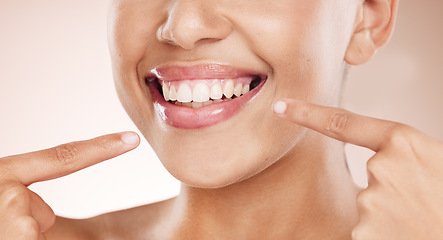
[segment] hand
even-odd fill
[[[339,108],[324,107],[295,100],[285,99],[274,104],[274,110],[278,116],[300,125],[311,129],[338,140],[371,149],[377,153],[368,161],[367,166],[369,181],[368,187],[359,193],[357,201],[360,215],[360,220],[353,232],[353,240],[378,240],[387,239],[391,240],[408,239],[420,240],[443,239],[443,143],[426,135],[411,127],[403,124],[366,117]]]
[[[41,197],[26,187],[33,183],[58,178],[80,170],[108,159],[112,158],[131,150],[138,146],[139,142],[139,137],[133,132],[108,135],[85,141],[69,143],[45,150],[19,155],[7,157],[0,159],[0,239],[5,240],[17,240],[21,239],[32,240],[44,240],[44,234],[51,228],[55,220],[55,216],[51,208],[43,201]]]

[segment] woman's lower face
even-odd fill
[[[129,115],[153,148],[168,171],[185,184],[200,187],[222,187],[252,177],[283,157],[305,138],[306,130],[276,117],[272,110],[273,103],[281,98],[293,98],[320,104],[333,105],[338,104],[344,65],[344,57],[352,31],[359,1],[355,0],[278,0],[274,1],[256,0],[171,0],[167,1],[149,0],[142,1],[128,0],[115,0],[111,9],[109,34],[116,86],[122,103]]]

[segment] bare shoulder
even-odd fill
[[[165,222],[165,217],[168,216],[174,199],[171,199],[154,203],[133,208],[104,214],[88,219],[71,219],[58,217],[54,226],[45,236],[47,240],[56,240],[60,239],[67,240],[101,240],[138,239],[157,239],[160,233],[157,229],[163,229],[160,225]]]

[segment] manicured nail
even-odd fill
[[[274,105],[274,112],[280,114],[286,113],[285,112],[287,108],[287,104],[285,102],[281,101],[277,101]]]
[[[122,135],[121,138],[124,143],[128,145],[135,145],[139,144],[140,139],[139,138],[137,134],[133,132],[129,132]]]

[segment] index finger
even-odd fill
[[[331,107],[327,107],[313,104],[291,99],[284,99],[274,104],[274,111],[281,117],[300,125],[311,129],[338,140],[368,148],[376,152],[380,150],[385,142],[391,129],[400,124],[393,122],[372,118],[356,114],[343,109]]]
[[[98,163],[115,157],[136,148],[139,144],[139,138],[137,134],[133,132],[126,132],[107,135],[88,140],[68,143],[44,150],[7,157],[0,160],[0,166],[3,176],[10,180],[16,180],[27,186],[33,183],[58,178],[67,175]]]

